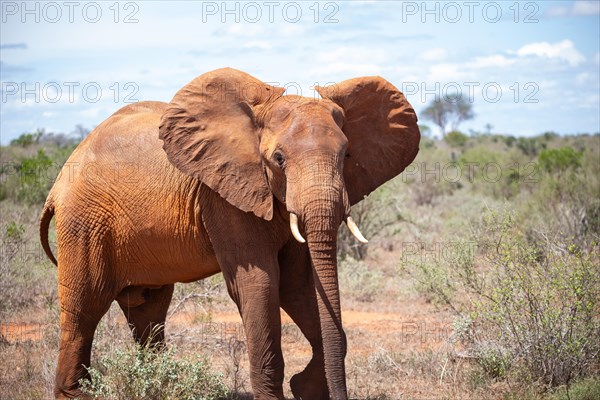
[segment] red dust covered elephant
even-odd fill
[[[420,138],[416,114],[401,92],[381,77],[361,77],[317,89],[322,99],[283,95],[283,89],[266,84],[241,71],[227,68],[205,73],[182,88],[170,103],[142,102],[123,107],[98,126],[73,152],[55,183],[44,206],[40,226],[42,244],[50,259],[58,265],[61,339],[55,386],[57,398],[81,396],[77,381],[86,376],[95,328],[115,299],[125,313],[137,341],[146,342],[152,327],[164,324],[175,282],[191,282],[222,272],[229,292],[241,315],[247,340],[252,388],[256,399],[282,399],[283,395],[284,362],[281,349],[280,306],[289,314],[312,345],[313,356],[307,367],[289,382],[296,399],[347,399],[345,372],[346,339],[342,325],[336,261],[336,233],[343,220],[360,240],[364,240],[350,216],[350,206],[399,173],[417,156]],[[54,258],[48,244],[48,227],[53,215],[56,221],[58,260]],[[165,338],[161,329],[151,340],[161,343]]]

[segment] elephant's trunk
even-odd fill
[[[344,361],[346,353],[346,338],[342,326],[336,252],[337,248],[337,230],[344,216],[346,208],[343,200],[345,192],[341,177],[335,175],[326,177],[313,177],[312,183],[302,192],[303,208],[303,219],[305,231],[313,267],[323,344],[325,372],[331,399],[347,399]]]

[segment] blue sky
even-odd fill
[[[226,66],[241,69],[266,82],[286,87],[289,94],[316,95],[312,87],[364,75],[381,75],[403,90],[418,113],[437,96],[451,95],[458,91],[473,103],[476,118],[461,125],[460,129],[482,131],[491,123],[493,131],[527,137],[550,130],[566,134],[600,132],[600,3],[595,1],[495,2],[485,1],[429,2],[415,1],[289,2],[283,1],[227,2],[119,2],[28,2],[25,10],[21,1],[1,1],[0,61],[1,99],[0,143],[5,144],[24,132],[41,128],[57,132],[71,132],[78,123],[91,129],[123,105],[134,100],[169,100],[181,86],[206,71]]]

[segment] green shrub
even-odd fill
[[[220,377],[211,373],[209,364],[205,361],[193,361],[186,359],[177,359],[173,349],[161,350],[154,350],[137,345],[127,350],[116,350],[112,356],[105,355],[101,357],[98,366],[89,368],[91,381],[84,379],[80,381],[83,392],[93,397],[104,398],[114,400],[141,400],[145,399],[162,400],[176,400],[217,399],[225,396],[227,391]]]
[[[33,144],[37,144],[42,136],[44,135],[44,130],[39,129],[32,133],[25,133],[21,134],[18,138],[11,140],[10,144],[13,145],[23,147],[27,147]]]
[[[598,195],[600,191],[600,164],[598,158],[597,150],[591,148],[583,153],[575,152],[571,148],[563,148],[545,152],[541,155],[539,164],[545,172],[540,174],[540,181],[536,188],[531,199],[530,207],[540,215],[544,216],[544,224],[552,231],[561,232],[565,239],[571,241],[579,246],[589,247],[591,243],[597,242],[600,234],[600,199]]]
[[[44,202],[47,196],[49,189],[54,180],[48,175],[53,173],[51,168],[53,164],[52,160],[48,157],[43,149],[39,149],[36,155],[22,160],[19,169],[19,183],[17,199],[24,202],[29,205],[34,204],[40,204]]]
[[[558,242],[551,232],[543,232],[539,241],[532,244],[524,237],[513,213],[507,210],[504,214],[493,211],[485,215],[469,246],[457,247],[452,257],[441,257],[417,266],[416,276],[421,282],[421,287],[430,293],[439,301],[449,305],[460,317],[463,322],[457,330],[462,342],[478,360],[483,369],[495,378],[503,378],[511,371],[551,386],[567,384],[579,377],[592,374],[597,365],[597,359],[600,354],[600,320],[597,316],[600,311],[600,273],[597,249],[586,253],[580,252],[577,247]]]
[[[600,399],[600,378],[596,375],[595,377],[584,379],[576,382],[568,388],[566,387],[562,388],[551,395],[549,400],[595,400]]]
[[[550,173],[563,172],[569,169],[576,169],[581,167],[582,153],[575,151],[572,147],[567,146],[556,149],[547,149],[542,151],[538,157],[539,165],[542,170]]]
[[[465,145],[468,140],[468,136],[458,131],[455,130],[450,132],[444,137],[444,140],[450,145],[456,147],[461,147]]]
[[[514,144],[517,140],[514,136],[510,135],[506,135],[508,136],[504,136],[504,142],[507,147],[513,147]]]
[[[6,233],[5,231],[6,236],[9,240],[20,241],[22,238],[25,231],[25,227],[21,224],[19,224],[14,221],[11,222],[11,223],[6,226]]]
[[[549,141],[559,137],[559,136],[560,135],[553,131],[547,131],[542,134],[542,135],[545,140]]]
[[[516,142],[516,147],[521,150],[523,154],[531,157],[535,157],[541,150],[545,149],[547,145],[545,141],[537,137],[529,138],[519,137]]]
[[[483,145],[479,145],[468,149],[459,157],[459,164],[463,172],[464,180],[468,180],[473,184],[473,188],[478,191],[498,199],[507,199],[513,197],[519,193],[523,185],[528,185],[534,182],[537,177],[535,169],[535,164],[526,162],[517,151],[503,152],[495,151]]]
[[[488,148],[484,145],[480,145],[467,149],[459,158],[459,160],[462,170],[469,173],[465,176],[472,181],[484,179],[485,169],[492,165],[501,165],[503,161],[503,157],[499,153]]]

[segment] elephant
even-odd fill
[[[320,99],[284,94],[284,89],[267,84],[242,71],[225,68],[204,73],[180,89],[169,103],[146,101],[124,106],[99,125],[79,144],[62,168],[46,200],[40,220],[41,246],[57,268],[61,334],[54,390],[56,398],[82,397],[79,380],[87,376],[94,330],[115,299],[120,304],[137,342],[158,345],[164,342],[164,325],[175,282],[192,282],[222,272],[229,296],[238,307],[246,337],[250,368],[250,380],[255,399],[283,399],[284,361],[282,356],[280,307],[290,316],[312,347],[312,358],[303,371],[293,376],[288,384],[297,399],[348,399],[344,363],[348,345],[342,324],[336,253],[337,230],[344,220],[360,241],[365,241],[350,215],[351,206],[406,168],[418,154],[420,135],[415,111],[398,89],[381,77],[362,77],[316,88]],[[55,217],[57,257],[52,254],[48,240],[49,223]]]

